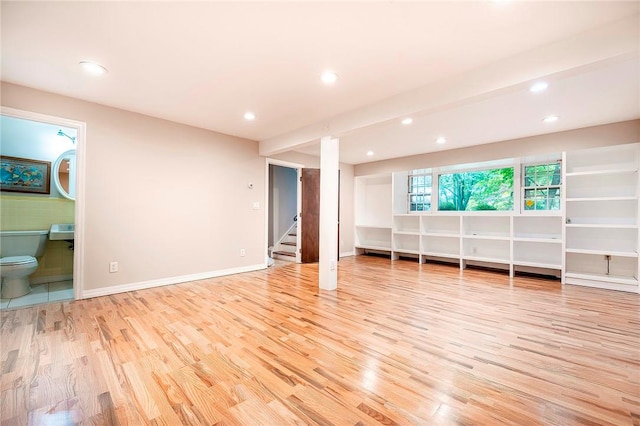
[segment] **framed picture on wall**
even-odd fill
[[[0,156],[0,191],[16,192],[40,194],[50,194],[50,184],[51,162],[7,156]]]

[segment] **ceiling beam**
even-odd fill
[[[640,16],[636,15],[608,25],[584,32],[569,38],[515,55],[504,60],[403,93],[359,109],[335,116],[327,121],[317,123],[259,142],[259,154],[265,156],[273,155],[295,149],[328,135],[336,137],[344,135],[357,129],[415,114],[442,109],[495,95],[516,85],[520,85],[542,77],[560,73],[565,74],[580,70],[591,65],[633,55],[638,55],[640,51],[640,36],[637,23]]]

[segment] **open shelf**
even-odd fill
[[[561,242],[562,236],[562,228],[563,222],[561,216],[535,216],[524,215],[520,216],[514,216],[514,227],[513,234],[514,240],[556,241]]]
[[[502,216],[463,216],[463,221],[464,237],[480,237],[511,238],[510,223],[510,216],[500,215]]]
[[[513,250],[513,263],[525,266],[533,266],[530,264],[536,264],[553,265],[556,269],[562,265],[563,254],[562,251],[562,245],[555,242],[526,241],[514,241]]]
[[[423,254],[434,256],[453,257],[460,257],[460,241],[459,237],[455,236],[433,235],[435,236],[422,236],[422,246]]]
[[[633,170],[638,168],[638,152],[636,144],[629,144],[625,145],[620,145],[581,150],[566,153],[565,171],[568,176],[576,174],[601,173],[604,171],[624,171]]]
[[[391,250],[391,236],[392,238],[391,228],[375,227],[368,227],[356,226],[356,248],[387,250]]]
[[[419,254],[420,250],[420,236],[418,235],[398,234],[394,234],[393,238],[394,244],[394,251],[409,252]]]
[[[460,215],[454,215],[450,216],[442,215],[426,215],[421,218],[423,226],[422,225],[423,234],[434,235],[440,234],[449,235],[460,235]]]
[[[394,232],[399,233],[411,233],[420,234],[420,216],[416,215],[394,215],[393,221],[394,223]]]
[[[509,263],[510,261],[510,240],[482,239],[463,239],[463,258],[469,260],[477,260],[490,262]]]

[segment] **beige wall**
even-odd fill
[[[340,255],[343,256],[353,254],[355,242],[354,233],[354,166],[349,164],[339,163],[340,175]],[[320,168],[320,158],[313,156],[292,151],[272,156],[271,158],[303,165],[304,167],[315,168]]]
[[[471,147],[381,161],[362,164],[355,166],[355,175],[360,176],[450,165],[462,164],[501,159],[556,153],[578,149],[600,146],[640,142],[640,120],[632,120],[623,122],[579,129],[531,137],[511,140]]]
[[[265,262],[264,219],[264,158],[259,156],[257,142],[229,136],[109,107],[2,82],[2,105],[9,107],[87,122],[85,194],[84,291],[258,265]],[[109,274],[109,261],[119,261],[119,272]],[[260,210],[251,209],[254,201],[260,202]],[[240,248],[246,249],[246,257],[239,257]],[[253,183],[255,189],[248,189],[247,183]]]

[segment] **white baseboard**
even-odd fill
[[[160,279],[120,285],[83,291],[79,298],[82,299],[110,295],[125,292],[145,289],[181,283],[206,279],[235,274],[255,271],[267,268],[267,264],[263,264],[251,265],[243,267],[220,270],[201,273],[181,276]]]
[[[346,252],[340,253],[339,257],[342,258],[344,257],[355,256],[355,251],[350,251],[352,252]]]
[[[36,285],[48,283],[65,281],[69,281],[73,279],[73,274],[67,275],[49,276],[43,277],[39,277],[32,279],[30,279],[31,284]]]

